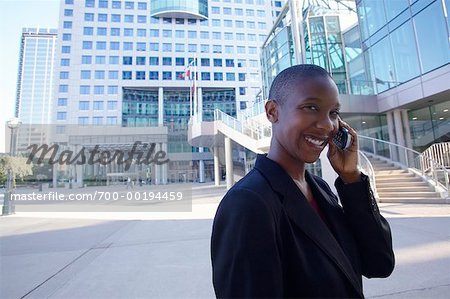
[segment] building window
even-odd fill
[[[170,57],[163,57],[162,64],[164,65],[171,66],[172,64],[172,58]]]
[[[212,26],[215,27],[221,27],[221,21],[218,19],[212,19]]]
[[[124,28],[124,36],[133,36],[133,29],[131,28]]]
[[[136,71],[136,80],[145,80],[145,71]]]
[[[96,70],[94,74],[95,74],[95,79],[100,80],[105,79],[105,71],[101,70]]]
[[[68,91],[68,85],[66,84],[60,84],[59,87],[59,92],[62,93],[67,93]]]
[[[106,50],[106,42],[104,41],[97,41],[96,44],[96,49],[99,50]]]
[[[112,14],[111,17],[111,21],[114,22],[120,23],[121,21],[121,15],[117,14]]]
[[[88,55],[84,55],[83,54],[81,63],[84,64],[92,64],[92,56]]]
[[[57,112],[57,120],[66,120],[67,118],[67,112]]]
[[[120,42],[110,42],[110,50],[120,50]]]
[[[175,73],[175,79],[178,80],[183,80],[185,79],[185,75],[184,72],[178,72],[180,71],[176,72]]]
[[[112,95],[113,94],[118,94],[118,86],[113,85],[109,85],[111,86],[108,86],[108,94]]]
[[[97,35],[100,36],[106,36],[107,34],[107,28],[105,27],[98,27],[97,30]]]
[[[226,67],[234,67],[234,59],[227,59],[225,60],[226,64]]]
[[[223,14],[226,15],[231,15],[232,13],[231,12],[231,8],[227,7],[224,7],[223,10]]]
[[[159,57],[149,57],[149,65],[153,65],[155,66],[159,65]]]
[[[214,14],[220,14],[220,7],[211,7],[211,13]]]
[[[179,24],[184,24],[184,19],[176,18],[175,21],[175,23],[181,25]]]
[[[226,45],[225,48],[225,53],[229,54],[233,54],[234,52],[234,46],[232,46]]]
[[[176,56],[175,61],[176,66],[185,66],[185,58],[181,57],[177,57]]]
[[[138,15],[137,18],[137,22],[140,23],[146,23],[147,21],[147,17],[144,15]]]
[[[108,79],[118,79],[118,71],[108,71]]]
[[[115,9],[120,9],[121,7],[121,1],[112,1],[112,8]]]
[[[175,45],[175,51],[178,52],[183,52],[185,51],[185,47],[184,44],[180,44],[178,43],[176,44]]]
[[[68,16],[69,17],[73,16],[73,10],[71,9],[65,9],[64,12],[64,16]]]
[[[226,80],[229,81],[235,81],[235,73],[226,73]]]
[[[219,72],[215,72],[214,75],[214,81],[223,81],[223,74]]]
[[[92,13],[85,13],[84,16],[84,21],[94,21],[94,14]]]
[[[110,110],[117,110],[117,101],[108,101],[107,104],[107,109]]]
[[[157,17],[150,17],[150,23],[153,24],[159,24],[159,20],[161,20]]]
[[[157,29],[150,29],[150,37],[159,37],[159,30]]]
[[[156,71],[150,71],[149,74],[149,79],[152,80],[157,80],[159,79],[158,72]]]
[[[103,123],[103,117],[98,116],[94,116],[93,119],[93,125],[102,125]]]
[[[125,4],[125,9],[134,9],[134,2],[128,1],[126,1]]]
[[[96,110],[103,110],[103,101],[94,101],[93,104],[93,109]]]
[[[184,30],[176,30],[175,33],[175,37],[178,38],[184,38],[185,34],[184,35]]]
[[[221,32],[212,32],[212,38],[217,40],[221,39]]]
[[[162,31],[162,36],[166,38],[171,38],[172,36],[172,30],[171,30],[166,29]]]
[[[157,43],[150,43],[150,51],[159,51],[159,44]]]
[[[80,85],[80,94],[81,94],[85,95],[90,94],[90,86],[88,85]]]
[[[99,8],[108,8],[108,1],[106,0],[99,0]]]
[[[82,49],[83,49],[87,50],[92,49],[93,45],[92,41],[83,41],[82,44]]]
[[[107,125],[116,125],[117,123],[117,117],[113,116],[107,116]]]
[[[62,37],[63,41],[71,41],[71,34],[68,33],[64,33]]]
[[[193,39],[197,38],[197,33],[198,32],[189,30],[188,33],[188,38]]]
[[[125,15],[124,18],[124,22],[127,23],[133,23],[134,21],[134,15]]]
[[[108,21],[107,14],[98,14],[98,18],[97,16],[98,22],[106,22]]]
[[[197,45],[195,44],[189,44],[188,47],[188,52],[195,52],[193,53],[197,52]]]
[[[146,37],[146,31],[147,33],[146,29],[137,29],[137,36],[140,37]]]
[[[146,43],[144,42],[137,42],[136,45],[136,50],[139,51],[146,51]]]
[[[213,45],[213,53],[222,53],[222,46],[220,45]]]
[[[203,39],[209,39],[209,32],[207,31],[200,31],[200,38]]]
[[[89,101],[80,101],[79,104],[79,110],[89,110]]]
[[[208,72],[202,72],[201,75],[201,79],[205,81],[209,81],[211,79],[210,77],[210,73]]]
[[[95,0],[85,0],[85,7],[95,7]]]
[[[70,53],[71,47],[69,46],[62,46],[61,51],[62,53],[66,54]]]
[[[172,80],[172,72],[167,72],[166,71],[162,72],[163,81],[164,80]]]
[[[145,2],[138,2],[138,10],[147,10],[147,3]]]
[[[99,95],[104,94],[104,86],[100,85],[95,85],[94,88],[94,94]]]
[[[209,53],[210,49],[208,44],[202,44],[201,43],[200,48],[201,53]]]
[[[69,72],[63,71],[61,72],[60,73],[60,79],[69,79]]]
[[[246,95],[246,88],[244,87],[239,87],[239,95]]]
[[[146,65],[146,57],[136,57],[136,65]]]
[[[132,78],[132,72],[130,71],[123,71],[122,74],[122,79],[125,80],[131,80]]]
[[[170,18],[163,18],[163,23],[166,24],[171,24],[172,23],[172,19]]]
[[[88,124],[89,119],[88,117],[84,117],[84,116],[82,117],[78,117],[78,125],[83,126],[89,125]]]
[[[210,66],[210,59],[208,58],[201,58],[201,66]]]
[[[133,49],[133,43],[131,42],[124,42],[123,45],[123,50],[126,51],[132,51]]]
[[[214,59],[213,61],[213,65],[216,67],[222,67],[222,59]]]
[[[239,73],[238,75],[239,81],[245,81],[245,73]]]
[[[72,22],[70,21],[64,21],[63,24],[63,28],[66,29],[71,29],[72,27]]]
[[[58,98],[57,105],[61,107],[62,106],[67,106],[67,98]]]
[[[91,71],[89,70],[81,70],[80,74],[80,78],[83,79],[91,79]]]
[[[96,64],[105,64],[106,62],[106,56],[97,56],[95,57],[96,61]]]
[[[109,64],[114,65],[120,64],[119,63],[119,56],[110,56],[109,59]]]

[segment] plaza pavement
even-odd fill
[[[149,212],[145,213],[129,212],[80,212],[76,213],[60,212],[22,212],[18,206],[16,215],[0,217],[0,298],[213,298],[209,247],[212,221],[218,203],[225,192],[224,186],[216,187],[211,184],[196,184],[192,187],[193,201],[192,212]],[[366,298],[450,298],[450,205],[404,204],[380,204],[380,210],[391,224],[397,263],[393,274],[387,279],[365,279],[364,286]],[[104,190],[123,190],[125,186],[112,186]],[[82,192],[97,190],[90,187]],[[66,189],[61,192],[78,192]]]

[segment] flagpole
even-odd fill
[[[197,95],[196,78],[196,69],[195,56],[193,62],[193,77],[194,75],[193,84],[193,93],[194,111],[195,119],[197,122],[198,116],[198,108]]]

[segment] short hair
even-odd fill
[[[319,66],[312,64],[298,64],[290,67],[284,70],[277,75],[273,81],[269,93],[269,100],[276,100],[279,104],[283,104],[286,100],[288,91],[289,93],[292,89],[292,84],[297,83],[301,79],[321,77],[328,78],[332,79],[331,75],[323,68]]]

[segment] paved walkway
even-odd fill
[[[214,187],[210,185],[196,185],[193,190],[193,212],[113,213],[28,213],[17,211],[16,215],[0,218],[0,298],[214,298],[212,286],[209,247],[212,220],[217,204],[225,191],[224,187]],[[365,293],[368,298],[447,298],[450,293],[450,207],[446,205],[435,205],[381,204],[381,211],[388,218],[393,230],[397,264],[395,271],[388,279],[365,280]]]

